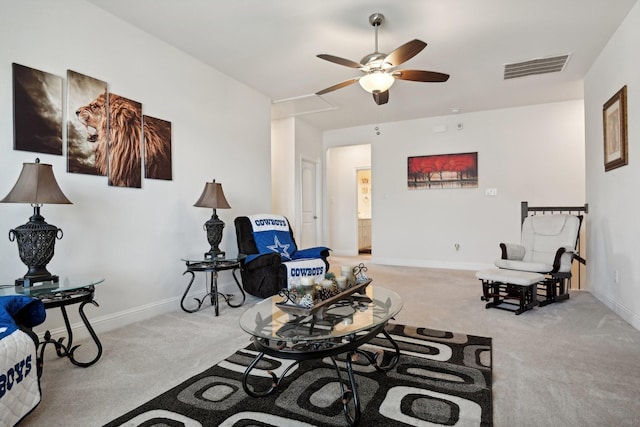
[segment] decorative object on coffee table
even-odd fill
[[[353,268],[356,283],[360,284],[371,280],[370,279],[366,274],[367,268],[364,264],[365,263],[360,263],[359,265]]]
[[[285,301],[275,303],[275,306],[285,313],[300,316],[308,316],[313,315],[316,319],[320,320],[324,318],[327,310],[331,305],[349,297],[355,293],[363,294],[366,300],[365,290],[372,280],[365,281],[367,282],[360,283],[339,292],[339,293],[328,298],[313,302],[311,306],[300,303],[296,304],[292,298],[291,293],[284,289],[280,291],[280,295],[285,297]]]
[[[225,257],[225,252],[221,251],[218,246],[222,239],[223,231],[225,225],[223,221],[217,216],[216,209],[229,209],[230,206],[225,197],[221,183],[216,183],[214,179],[211,183],[207,182],[200,197],[193,206],[200,207],[213,208],[213,212],[212,216],[204,225],[207,235],[208,242],[211,246],[210,251],[204,254],[205,258]]]
[[[16,240],[21,260],[28,268],[27,274],[22,278],[16,280],[16,285],[27,287],[38,282],[49,281],[58,282],[58,277],[51,274],[46,267],[54,256],[55,239],[61,239],[63,235],[62,230],[55,226],[47,223],[40,214],[40,209],[43,204],[72,204],[61,190],[55,178],[51,165],[41,163],[37,157],[34,163],[23,163],[23,168],[17,182],[7,196],[0,201],[4,203],[31,203],[35,213],[30,217],[29,222],[9,231],[9,237],[11,241]]]

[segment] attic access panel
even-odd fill
[[[550,73],[563,71],[568,61],[570,54],[534,59],[515,63],[505,64],[504,69],[504,80],[522,77],[532,75]]]

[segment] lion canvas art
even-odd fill
[[[67,69],[67,172],[96,175],[106,175],[98,170],[95,163],[95,139],[97,135],[95,131],[91,130],[88,137],[86,126],[76,114],[79,108],[91,103],[101,94],[107,92],[107,82]]]
[[[103,93],[90,103],[77,109],[76,115],[87,131],[87,141],[93,145],[95,156],[95,166],[99,173],[107,175],[110,186],[141,188],[142,166],[143,119],[141,104],[113,93]],[[144,123],[146,171],[152,170],[163,179],[172,179],[166,177],[171,171],[170,126],[166,126],[167,122],[156,120],[148,120]]]
[[[171,157],[171,122],[145,115],[143,119],[144,149],[144,162],[145,178],[153,179],[172,180]]]

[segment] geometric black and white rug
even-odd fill
[[[362,411],[360,426],[488,426],[493,425],[491,381],[491,338],[481,337],[389,323],[387,330],[401,349],[400,361],[392,370],[382,373],[363,363],[353,363]],[[267,397],[255,398],[248,396],[242,388],[242,374],[257,354],[251,344],[223,361],[109,423],[108,427],[125,426],[346,426],[337,375],[330,359],[305,361],[289,371],[276,391]],[[272,382],[267,371],[272,370],[278,377],[293,361],[270,358],[265,355],[252,373],[250,384],[267,389]],[[390,345],[384,337],[375,337],[364,349],[385,350],[385,362],[392,356]],[[339,368],[347,370],[338,356]]]

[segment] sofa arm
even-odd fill
[[[314,247],[312,248],[303,249],[299,250],[296,250],[293,255],[293,259],[314,258],[322,258],[326,263],[326,258],[328,258],[330,249],[326,247]]]
[[[279,267],[282,261],[281,256],[277,253],[272,253],[259,255],[249,261],[242,261],[242,268],[248,271],[256,270],[267,267],[273,267],[275,272]]]
[[[501,259],[510,260],[522,260],[525,254],[525,250],[524,246],[518,244],[506,243],[500,243],[501,253]]]

